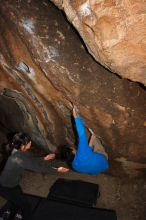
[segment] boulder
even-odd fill
[[[88,127],[92,128],[97,135],[101,137],[107,152],[109,155],[110,165],[109,174],[117,176],[127,175],[138,176],[144,175],[145,162],[146,156],[146,122],[145,118],[146,106],[146,91],[139,85],[126,79],[122,79],[109,71],[97,63],[86,50],[83,43],[76,32],[66,20],[61,10],[57,9],[54,5],[46,0],[40,1],[21,1],[13,0],[13,5],[11,0],[1,0],[0,9],[0,123],[7,128],[8,131],[23,131],[28,132],[31,136],[35,145],[49,151],[55,151],[57,147],[63,144],[73,145],[76,139],[76,136],[73,131],[73,123],[71,119],[71,103],[77,104],[86,127],[88,136],[89,136]]]
[[[62,0],[52,0],[58,7],[64,11],[68,19],[73,25],[77,30],[85,43],[87,48],[90,53],[95,59],[97,61],[110,70],[115,73],[119,74],[122,78],[126,78],[146,85],[146,66],[145,62],[146,58],[146,3],[145,1],[137,0],[136,1],[130,0],[98,0],[100,1],[92,0],[74,0],[70,1]]]

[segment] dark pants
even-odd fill
[[[11,188],[9,187],[5,187],[0,185],[0,195],[13,204],[16,209],[17,211],[17,209],[21,209],[22,211],[23,216],[24,220],[32,220],[31,207],[30,209],[29,203],[27,199],[23,193],[21,187],[19,185],[15,187]]]

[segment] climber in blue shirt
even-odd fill
[[[109,166],[108,161],[108,157],[106,152],[100,141],[92,131],[93,130],[90,130],[92,134],[89,142],[88,144],[88,140],[83,122],[80,116],[79,115],[77,107],[73,107],[73,114],[77,131],[78,137],[78,145],[77,149],[74,147],[66,148],[66,155],[71,163],[72,169],[78,172],[83,173],[94,175],[98,175],[98,174],[103,172],[108,169]]]

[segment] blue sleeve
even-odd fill
[[[75,118],[75,122],[78,136],[78,152],[84,152],[85,154],[85,151],[89,150],[87,149],[91,150],[88,144],[88,139],[86,133],[85,127],[81,118],[81,116],[80,118],[79,116]]]

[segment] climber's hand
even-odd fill
[[[73,108],[73,116],[75,117],[79,116],[79,111],[77,107],[77,106],[74,105]]]

